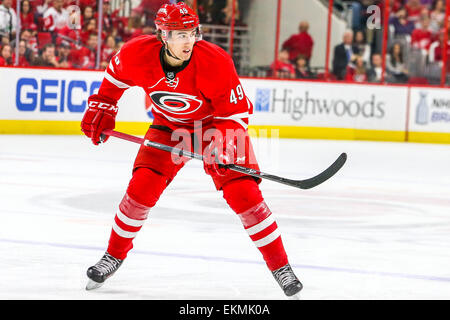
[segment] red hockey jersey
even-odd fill
[[[154,123],[167,126],[172,129],[183,128],[194,130],[194,122],[201,121],[204,127],[214,123],[230,121],[246,129],[248,124],[248,115],[252,112],[253,106],[245,94],[230,56],[220,47],[205,41],[198,41],[194,46],[191,58],[181,71],[164,73],[160,56],[162,45],[155,36],[143,35],[129,41],[122,48],[111,60],[105,72],[105,77],[99,90],[98,94],[117,101],[126,89],[132,86],[142,87],[152,102],[152,111],[155,117]]]

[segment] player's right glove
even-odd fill
[[[204,160],[204,169],[208,175],[217,175],[222,176],[226,175],[228,169],[220,166],[220,164],[230,164],[234,163],[236,150],[236,146],[234,145],[234,141],[224,139],[222,135],[217,136],[211,142],[205,149],[203,154]]]
[[[118,108],[114,102],[105,97],[95,94],[88,97],[88,109],[85,113],[81,123],[81,129],[84,134],[91,139],[94,144],[97,145],[101,142],[106,142],[109,136],[101,136],[104,129],[115,129],[115,119],[117,114]]]
[[[205,148],[203,153],[204,161],[204,168],[207,174],[223,176],[227,174],[229,169],[220,165],[234,164],[241,165],[246,163],[246,133],[241,126],[233,121],[224,121],[216,122],[214,126],[216,130],[210,144]]]

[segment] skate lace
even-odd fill
[[[113,271],[121,264],[121,260],[115,258],[108,254],[105,254],[102,258],[95,266],[95,268],[104,274],[107,274]]]
[[[285,287],[294,282],[298,280],[297,279],[295,275],[292,271],[289,266],[285,266],[275,271],[274,274],[277,280],[282,286],[283,287]]]

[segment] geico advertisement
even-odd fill
[[[0,96],[2,100],[2,108],[0,108],[0,119],[17,120],[81,120],[87,105],[87,100],[90,95],[97,92],[103,78],[104,72],[65,70],[37,69],[7,68],[0,68]],[[145,93],[138,88],[132,88],[126,91],[119,102],[119,112],[117,120],[128,121],[145,121],[149,118],[145,109]]]
[[[343,84],[344,85],[321,83],[286,81],[264,81],[253,79],[243,79],[243,85],[246,93],[254,104],[254,114],[251,120],[252,125],[281,125],[350,128],[367,129],[404,130],[406,121],[407,88],[401,87],[393,87],[366,85],[368,86]]]
[[[450,132],[450,89],[411,88],[410,95],[409,130],[415,132],[439,132],[446,133]]]

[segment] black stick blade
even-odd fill
[[[309,189],[314,187],[324,182],[330,178],[340,170],[345,163],[347,158],[346,153],[342,153],[328,168],[319,174],[311,178],[303,180],[294,180],[285,178],[270,174],[265,173],[258,170],[251,169],[233,164],[223,165],[223,167],[249,175],[259,178],[261,178],[302,189]]]
[[[324,182],[333,176],[342,168],[345,163],[347,159],[347,153],[342,153],[334,162],[334,163],[325,170],[319,174],[311,178],[303,180],[292,180],[293,184],[302,189],[309,189],[314,187]]]

